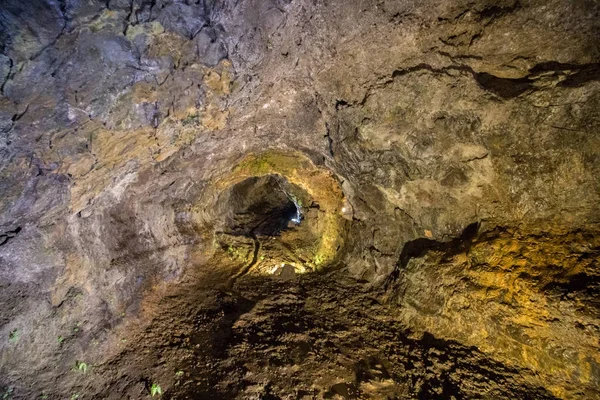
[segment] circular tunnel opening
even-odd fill
[[[302,205],[306,200],[308,196],[302,189],[289,183],[286,179],[279,175],[274,174],[258,177],[250,177],[236,184],[231,188],[229,200],[229,213],[226,225],[229,234],[252,237],[259,236],[278,236],[284,231],[291,229],[301,224],[303,219]]]
[[[213,254],[216,263],[233,268],[236,277],[243,275],[275,275],[278,268],[287,265],[293,266],[298,274],[320,270],[333,264],[343,248],[345,235],[344,196],[339,183],[329,171],[315,167],[311,161],[295,154],[267,152],[259,154],[252,154],[241,160],[231,173],[222,177],[215,186],[219,191],[218,196],[209,195],[211,204],[197,209],[199,221],[208,221],[207,217],[215,219],[209,228],[215,233],[211,250],[205,254]]]

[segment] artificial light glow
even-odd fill
[[[269,269],[266,272],[271,275],[275,275],[279,273],[283,267],[287,264],[293,266],[296,274],[303,274],[308,272],[308,270],[304,265],[292,262],[284,262],[279,264],[275,264]]]

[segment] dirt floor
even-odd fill
[[[256,274],[257,266],[246,275],[239,276],[231,287],[209,288],[203,283],[190,281],[173,289],[149,312],[155,314],[145,328],[123,338],[123,345],[117,357],[93,368],[98,378],[80,390],[86,397],[115,399],[140,398],[150,395],[153,385],[170,388],[162,394],[165,399],[398,399],[522,398],[549,399],[554,397],[541,387],[532,387],[519,371],[492,360],[477,350],[455,342],[437,339],[428,334],[415,335],[397,318],[398,308],[383,288],[372,288],[367,283],[348,278],[343,272],[297,274],[281,269],[270,276]],[[224,249],[214,260],[244,268],[244,264],[235,263],[236,256]],[[248,242],[247,261],[252,259],[252,244]]]

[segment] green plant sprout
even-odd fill
[[[88,368],[88,364],[84,362],[78,361],[76,361],[75,369],[78,371],[85,373],[87,372]]]
[[[158,395],[162,395],[162,390],[160,386],[156,383],[152,383],[150,391],[152,397],[153,397],[158,394]]]
[[[10,387],[5,390],[7,391],[3,393],[2,398],[3,399],[9,399],[11,397],[14,390],[12,387]]]
[[[9,333],[9,342],[13,344],[17,343],[19,340],[21,336],[21,332],[19,329],[15,329]]]

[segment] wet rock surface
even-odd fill
[[[0,396],[17,399],[147,398],[160,387],[163,398],[250,399],[600,398],[600,39],[600,5],[594,1],[392,1],[184,0],[32,1],[0,1]]]

